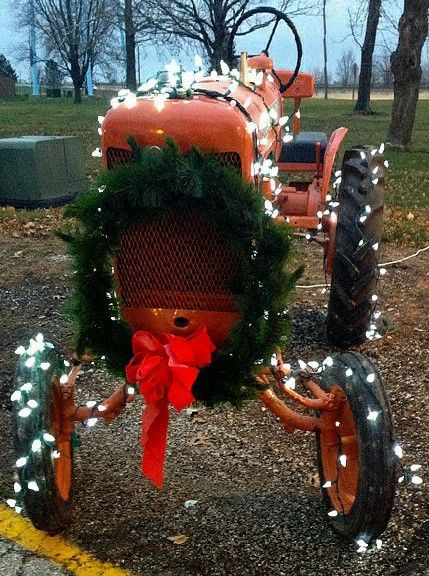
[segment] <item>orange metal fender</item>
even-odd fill
[[[334,163],[339,148],[348,131],[346,127],[340,127],[333,132],[330,136],[325,154],[321,188],[321,201],[326,204],[326,197],[329,191]],[[328,275],[332,275],[333,264],[335,253],[335,244],[337,221],[336,213],[332,213],[331,216],[323,221],[324,229],[328,235],[329,241],[324,248],[324,267],[325,271]]]
[[[330,185],[332,172],[336,156],[339,148],[348,131],[348,128],[340,127],[333,132],[329,138],[324,158],[324,161],[321,190],[321,200],[326,203],[326,196],[328,193]]]

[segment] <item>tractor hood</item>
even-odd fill
[[[268,93],[264,89],[263,98],[252,90],[240,85],[234,92],[234,98],[245,109],[241,110],[235,103],[216,97],[195,93],[189,98],[165,99],[154,95],[128,98],[108,111],[102,125],[103,164],[108,168],[125,161],[130,150],[127,140],[132,135],[141,146],[155,146],[162,147],[167,137],[172,137],[183,153],[195,145],[206,152],[218,154],[224,163],[240,168],[245,178],[251,180],[251,166],[254,161],[255,149],[254,135],[251,131],[255,129],[260,154],[267,156],[271,149],[275,148],[276,132],[271,126],[271,118],[280,115],[281,99],[277,90],[273,85]],[[208,91],[212,94],[224,94],[230,86],[230,81],[208,80],[198,84],[197,87]]]

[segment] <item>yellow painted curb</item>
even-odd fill
[[[132,576],[132,574],[109,563],[103,563],[90,554],[80,549],[60,536],[50,536],[45,533],[34,528],[30,521],[20,516],[13,510],[0,505],[0,536],[15,542],[25,549],[50,560],[62,568],[69,571],[75,576]]]

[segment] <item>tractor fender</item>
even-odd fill
[[[331,135],[328,141],[325,153],[321,189],[321,199],[324,203],[330,187],[332,173],[336,156],[340,146],[348,131],[348,128],[344,127],[339,127]]]

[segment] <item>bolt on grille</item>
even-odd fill
[[[228,248],[221,232],[215,224],[199,213],[190,210],[164,216],[149,223],[131,225],[122,234],[117,251],[116,267],[122,303],[126,307],[198,310],[231,312],[236,310],[235,301],[229,289],[231,279],[239,275],[240,271],[238,261]]]
[[[108,169],[114,168],[116,166],[126,164],[133,161],[132,152],[129,150],[113,147],[109,147],[106,152]],[[223,152],[221,153],[216,153],[215,156],[221,165],[235,168],[241,170],[241,160],[240,155],[236,152]]]

